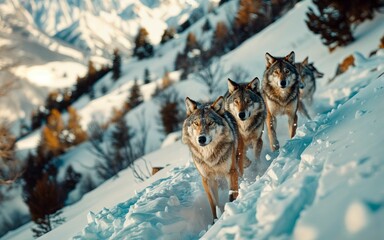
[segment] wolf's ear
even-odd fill
[[[228,90],[230,94],[234,92],[234,91],[238,89],[239,85],[235,82],[228,78]]]
[[[221,115],[224,114],[225,110],[224,105],[224,98],[221,96],[219,96],[211,106],[211,108],[219,114]]]
[[[295,54],[293,50],[292,52],[285,57],[285,61],[286,60],[291,63],[294,64],[295,62]]]
[[[267,52],[265,55],[266,61],[266,67],[269,68],[276,60],[274,57]]]
[[[188,97],[186,97],[185,102],[187,112],[187,116],[188,116],[193,113],[193,111],[197,109],[197,107],[198,103],[192,100]]]
[[[301,64],[304,66],[308,65],[309,64],[308,57],[308,55],[302,62]]]
[[[247,84],[246,88],[250,90],[259,92],[259,82],[260,82],[258,78],[256,76],[251,82]]]

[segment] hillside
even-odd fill
[[[161,47],[159,56],[143,61],[130,60],[123,64],[123,75],[117,82],[113,82],[109,73],[96,86],[96,99],[92,100],[85,96],[76,102],[75,106],[81,114],[84,128],[95,117],[109,119],[112,107],[119,107],[125,100],[135,78],[142,80],[144,69],[150,66],[154,81],[141,87],[145,102],[127,114],[124,119],[139,130],[144,116],[147,132],[146,154],[143,158],[151,166],[161,166],[166,167],[155,175],[142,182],[136,182],[131,168],[121,171],[116,178],[111,179],[80,199],[78,187],[69,197],[79,202],[64,208],[65,223],[42,237],[42,239],[130,239],[137,238],[152,239],[269,239],[275,237],[281,239],[379,239],[384,238],[384,233],[378,224],[384,220],[383,205],[384,194],[378,184],[384,175],[380,144],[383,140],[379,124],[383,110],[381,103],[384,97],[384,52],[379,50],[376,56],[367,59],[368,54],[376,48],[382,35],[381,29],[384,15],[377,15],[375,19],[359,26],[355,31],[356,41],[347,47],[337,49],[331,53],[321,43],[319,39],[308,30],[304,22],[306,12],[311,3],[306,1],[298,4],[286,15],[221,58],[217,62],[227,74],[215,89],[214,95],[223,94],[226,88],[226,77],[232,77],[233,69],[239,67],[253,76],[261,77],[265,67],[265,51],[277,56],[295,51],[298,62],[308,56],[326,76],[319,80],[314,104],[310,110],[313,120],[309,121],[300,116],[298,134],[289,141],[284,117],[278,120],[278,137],[282,146],[280,154],[271,153],[266,143],[262,153],[262,162],[251,166],[241,181],[240,197],[234,203],[224,203],[227,195],[225,189],[220,192],[222,216],[212,227],[208,203],[198,174],[192,162],[187,148],[178,139],[181,133],[174,133],[165,147],[160,148],[166,135],[158,129],[158,102],[150,97],[163,74],[164,68],[173,69],[173,62],[176,54],[183,46],[187,33],[183,33],[176,39]],[[89,151],[89,143],[87,142],[71,150],[61,157],[64,166],[73,165],[75,169],[96,178],[96,171],[88,169],[98,160]],[[172,72],[173,88],[177,92],[181,105],[186,96],[199,100],[210,100],[207,87],[190,74],[187,80],[178,82],[179,72]],[[337,78],[331,83],[326,83],[333,75],[337,64],[349,54],[354,54],[356,66]],[[31,222],[6,235],[1,239],[32,239]],[[36,133],[18,142],[19,151],[28,151],[37,145],[40,136]],[[203,18],[189,29],[204,39],[213,33],[202,33]],[[217,15],[209,15],[213,22],[225,16],[225,7],[230,7],[233,2],[228,2]],[[105,96],[99,93],[104,85],[108,86],[108,92]],[[144,168],[144,162],[139,160],[137,164]],[[269,142],[264,133],[264,143]],[[155,1],[144,1],[155,5]]]

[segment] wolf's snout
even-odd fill
[[[286,83],[287,84],[285,80],[284,80],[280,82],[281,87],[284,88],[286,87]]]
[[[205,145],[206,144],[207,138],[206,137],[202,135],[203,136],[200,136],[198,137],[198,141],[200,145]]]
[[[238,115],[241,120],[244,120],[245,118],[245,112],[240,112]]]

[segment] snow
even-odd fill
[[[240,65],[247,71],[260,78],[265,66],[264,54],[268,51],[273,55],[285,55],[294,50],[299,61],[308,56],[318,69],[325,73],[325,79],[320,79],[311,112],[314,120],[308,121],[300,116],[297,133],[293,139],[288,139],[285,117],[278,120],[278,137],[282,146],[279,153],[271,153],[268,147],[267,132],[263,134],[264,144],[261,162],[253,163],[240,181],[239,198],[228,204],[228,190],[226,184],[222,182],[218,210],[220,218],[213,224],[209,205],[201,183],[201,179],[192,162],[187,147],[180,142],[180,132],[173,133],[166,138],[156,130],[158,109],[157,103],[149,97],[155,87],[155,82],[142,86],[145,102],[125,116],[127,121],[137,127],[141,121],[139,117],[144,116],[149,136],[147,154],[136,165],[145,168],[145,161],[150,166],[165,167],[142,183],[134,179],[132,169],[126,169],[80,199],[79,188],[72,192],[70,198],[79,201],[62,210],[67,222],[40,238],[43,239],[198,239],[384,239],[384,231],[379,223],[384,222],[384,191],[380,184],[384,176],[383,150],[382,145],[384,133],[379,123],[382,118],[384,95],[384,50],[378,51],[377,55],[370,58],[364,57],[378,45],[384,15],[380,14],[372,21],[364,23],[356,29],[357,40],[348,47],[338,49],[331,53],[322,45],[320,39],[308,31],[303,20],[310,1],[298,3],[291,12],[220,59],[226,69]],[[104,96],[96,94],[96,99],[90,100],[84,97],[74,104],[81,114],[83,127],[96,116],[108,118],[112,107],[119,107],[126,98],[134,78],[142,79],[144,69],[150,65],[155,81],[159,81],[166,66],[172,65],[175,54],[181,47],[186,33],[159,49],[160,55],[144,61],[132,60],[124,64],[123,77],[113,84],[107,74],[95,88],[100,89],[104,84],[108,86],[108,93]],[[89,151],[89,143],[84,143],[61,156],[64,166],[73,165],[75,169],[89,174],[95,178],[95,173],[86,169],[92,168],[96,160]],[[196,100],[209,98],[206,87],[191,77],[185,81],[175,83],[174,87],[181,97],[189,96]],[[327,85],[327,78],[332,78],[337,63],[350,54],[354,54],[357,65]],[[6,235],[2,239],[32,239],[31,222]],[[28,149],[38,142],[39,134],[18,141],[19,150]],[[200,30],[203,19],[190,28]],[[171,76],[178,78],[178,72],[172,72]],[[249,150],[247,156],[254,160]],[[225,87],[225,79],[219,84]],[[217,18],[225,16],[221,12]],[[293,35],[291,29],[297,29]]]
[[[85,76],[87,68],[82,64],[74,62],[50,62],[42,65],[36,65],[31,67],[21,66],[14,68],[14,72],[17,77],[24,78],[28,80],[36,86],[47,87],[51,89],[60,88],[64,88],[73,86],[76,82],[77,76]]]

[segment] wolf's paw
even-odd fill
[[[247,158],[249,157],[245,157],[244,160],[243,164],[244,168],[246,168],[250,166],[251,165],[251,161]]]

